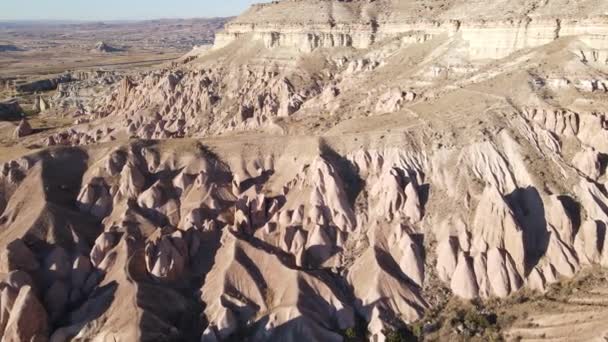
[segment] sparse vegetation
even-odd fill
[[[424,328],[423,323],[420,321],[413,323],[410,328],[413,335],[418,339],[422,338],[424,331],[423,332]]]
[[[511,325],[514,320],[510,315],[497,315],[492,301],[484,303],[480,302],[468,303],[453,298],[447,302],[438,306],[429,311],[422,319],[416,322],[412,323],[409,327],[411,335],[419,341],[434,340],[452,340],[457,339],[469,341],[500,341],[504,340],[502,334],[503,328]]]
[[[38,110],[32,109],[23,109],[23,113],[25,117],[32,117],[38,115],[40,112]]]
[[[503,339],[500,333],[500,328],[497,324],[497,315],[484,308],[475,306],[470,306],[453,312],[449,320],[449,325],[453,332],[466,338],[471,338],[476,337],[488,341],[499,341]]]
[[[411,331],[405,328],[401,328],[403,329],[393,330],[388,330],[384,332],[386,337],[386,341],[389,342],[413,342],[418,341],[418,337],[414,336]]]
[[[345,337],[346,342],[357,341],[358,335],[355,328],[353,327],[346,329],[343,334],[344,338]]]
[[[356,314],[355,319],[355,326],[348,328],[343,331],[342,335],[346,342],[363,342],[368,340],[367,335],[367,324],[366,320],[362,317]]]

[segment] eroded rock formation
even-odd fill
[[[5,158],[0,169],[0,292],[0,328],[14,340],[229,340],[342,341],[346,330],[363,328],[374,342],[386,340],[387,333],[419,320],[437,304],[434,290],[467,300],[504,299],[524,289],[546,292],[550,285],[594,267],[608,267],[606,168],[608,159],[605,84],[608,28],[603,1],[574,5],[567,1],[479,2],[447,1],[432,7],[413,1],[314,1],[290,0],[255,6],[219,33],[213,50],[193,52],[170,67],[120,79],[117,75],[98,75],[91,82],[107,76],[108,94],[84,103],[73,128],[15,134],[21,143],[41,148],[23,157]],[[69,103],[88,81],[82,74],[80,83],[61,86],[57,99]]]

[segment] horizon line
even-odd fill
[[[196,17],[182,17],[178,16],[172,17],[161,17],[139,18],[122,18],[124,19],[116,18],[112,19],[108,18],[104,19],[63,19],[55,18],[45,19],[41,18],[33,19],[16,19],[0,18],[0,23],[8,23],[31,22],[51,22],[80,23],[87,22],[91,23],[98,22],[124,22],[128,21],[132,22],[137,21],[144,21],[167,20],[181,20],[204,19],[223,19],[237,17],[234,15],[227,16],[212,16],[204,17],[206,16]]]

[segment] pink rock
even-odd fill
[[[458,258],[458,263],[452,277],[450,286],[454,294],[465,299],[473,299],[477,297],[479,289],[470,257],[461,252]]]

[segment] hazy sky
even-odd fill
[[[262,2],[268,2],[268,0],[0,0],[0,20],[15,20],[42,19],[61,20],[65,19],[74,20],[146,19],[179,17],[184,18],[201,17],[230,16],[239,14],[253,3]]]

